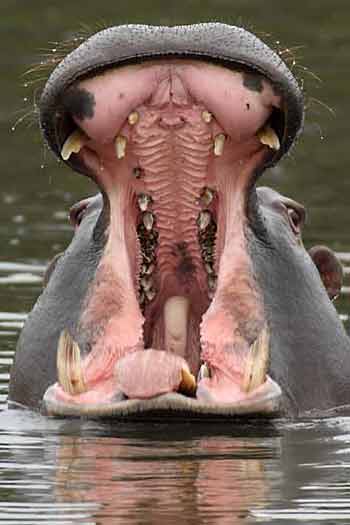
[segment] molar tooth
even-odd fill
[[[140,193],[138,196],[138,204],[141,211],[146,211],[148,207],[148,206],[151,202],[151,200],[152,200],[150,196],[144,193]]]
[[[151,231],[154,223],[154,217],[152,213],[150,212],[145,212],[142,217],[143,221],[143,223],[147,231]]]
[[[81,366],[81,361],[80,350],[78,345],[65,329],[61,334],[58,342],[57,361],[58,382],[62,386],[63,390],[69,394],[74,395],[82,393],[86,391],[86,386],[84,382]]]
[[[214,145],[214,155],[216,156],[220,156],[223,154],[225,141],[226,139],[225,135],[221,133],[222,134],[218,134],[215,138]]]
[[[202,113],[202,119],[204,122],[209,124],[212,120],[213,116],[209,111],[205,110]]]
[[[138,122],[139,118],[139,115],[137,111],[133,111],[133,112],[129,114],[128,119],[128,121],[130,125],[134,125]]]
[[[203,210],[199,215],[197,220],[197,224],[199,228],[200,231],[202,231],[206,229],[209,225],[212,217],[211,214],[208,210]]]
[[[197,387],[195,378],[191,373],[188,368],[184,366],[181,371],[182,376],[182,380],[179,387],[179,391],[185,394],[192,396],[195,394],[196,388]]]
[[[265,325],[255,342],[251,345],[245,368],[245,370],[242,387],[247,393],[252,391],[264,383],[266,376],[269,354],[269,344],[270,334],[267,326]]]
[[[216,290],[217,282],[217,277],[213,275],[209,275],[208,280],[208,284],[209,290],[214,291]]]
[[[68,161],[72,153],[78,154],[88,139],[86,136],[80,129],[76,129],[76,130],[72,132],[66,140],[62,148],[61,152],[61,156],[64,161]]]
[[[262,144],[265,145],[274,150],[277,151],[280,149],[280,142],[278,137],[276,133],[271,126],[267,125],[259,131],[257,132],[257,136]]]
[[[115,142],[115,146],[117,158],[120,159],[124,158],[126,153],[127,140],[125,136],[120,135],[116,137]]]
[[[206,263],[205,265],[205,269],[208,274],[211,275],[212,275],[214,271],[213,267],[210,263]]]
[[[214,195],[214,191],[207,187],[205,187],[202,192],[200,197],[200,201],[202,205],[206,207],[210,205],[213,199]]]
[[[209,378],[211,377],[210,370],[207,364],[208,363],[203,363],[199,369],[197,381],[199,382],[201,379],[205,378]]]

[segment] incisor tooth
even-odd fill
[[[88,139],[86,136],[80,129],[76,129],[76,130],[72,132],[66,140],[62,148],[61,152],[61,156],[64,161],[68,161],[72,153],[78,154]]]
[[[115,140],[115,146],[117,158],[120,159],[124,158],[126,153],[127,140],[125,136],[119,135],[121,136],[117,136]]]
[[[203,363],[200,368],[198,375],[198,383],[201,379],[206,378],[210,378],[211,374],[208,366],[207,363]]]
[[[258,131],[257,135],[261,143],[276,151],[280,150],[280,142],[278,137],[275,131],[268,125],[267,124],[264,128],[259,131]]]
[[[212,115],[209,111],[205,110],[202,113],[202,120],[206,123],[210,123],[212,120]]]
[[[196,388],[196,380],[195,378],[190,372],[187,368],[183,367],[181,371],[182,375],[182,380],[179,387],[179,391],[187,395],[193,396],[195,394]]]
[[[61,334],[58,342],[57,359],[57,363],[58,381],[66,393],[73,395],[79,394],[86,391],[86,385],[85,385],[82,373],[80,351],[78,344],[73,340],[68,331],[64,330]]]
[[[219,134],[215,137],[214,146],[214,155],[216,156],[220,156],[222,155],[224,150],[224,146],[226,138],[224,134]]]
[[[270,338],[269,331],[266,325],[256,340],[251,346],[247,360],[245,370],[243,382],[243,388],[247,393],[252,391],[261,385],[265,382],[269,355],[269,340]]]
[[[130,113],[128,117],[128,121],[130,125],[134,125],[138,122],[139,118],[139,116],[138,112],[134,111],[135,112]]]

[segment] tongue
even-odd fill
[[[189,308],[189,301],[187,297],[177,296],[173,296],[167,300],[164,307],[165,344],[166,350],[174,353],[180,356],[185,357],[187,341],[188,320]]]
[[[118,360],[115,369],[115,375],[118,389],[122,391],[128,398],[137,398],[146,399],[170,392],[179,391],[189,394],[193,394],[195,387],[195,381],[189,370],[187,363],[183,358],[172,353],[151,349],[136,351]]]

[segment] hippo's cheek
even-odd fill
[[[68,90],[66,103],[78,128],[66,140],[62,148],[62,158],[78,156],[103,191],[108,222],[104,251],[86,298],[76,337],[83,342],[82,348],[65,332],[61,337],[58,350],[58,383],[47,390],[45,400],[49,411],[104,412],[141,399],[144,407],[163,401],[183,408],[191,404],[191,410],[200,411],[209,406],[221,407],[225,410],[268,411],[275,407],[281,391],[267,376],[269,353],[269,333],[261,294],[255,281],[247,245],[247,200],[258,169],[279,145],[279,138],[269,123],[273,112],[278,111],[282,101],[268,82],[260,78],[260,90],[252,89],[245,74],[197,61],[163,60],[112,70],[79,83]]]

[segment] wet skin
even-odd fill
[[[64,254],[50,267],[45,288],[21,334],[11,377],[10,400],[25,406],[42,407],[51,414],[126,417],[164,416],[225,417],[248,414],[298,413],[313,409],[322,410],[349,403],[349,342],[331,300],[340,292],[342,273],[334,255],[326,247],[315,247],[308,255],[300,237],[306,214],[303,206],[267,188],[256,188],[256,181],[265,168],[276,163],[290,147],[301,129],[303,116],[302,95],[293,77],[279,57],[249,32],[216,23],[176,28],[116,27],[96,35],[67,57],[52,74],[40,100],[41,124],[48,145],[74,169],[94,179],[102,193],[78,204],[70,211],[76,234]]]

